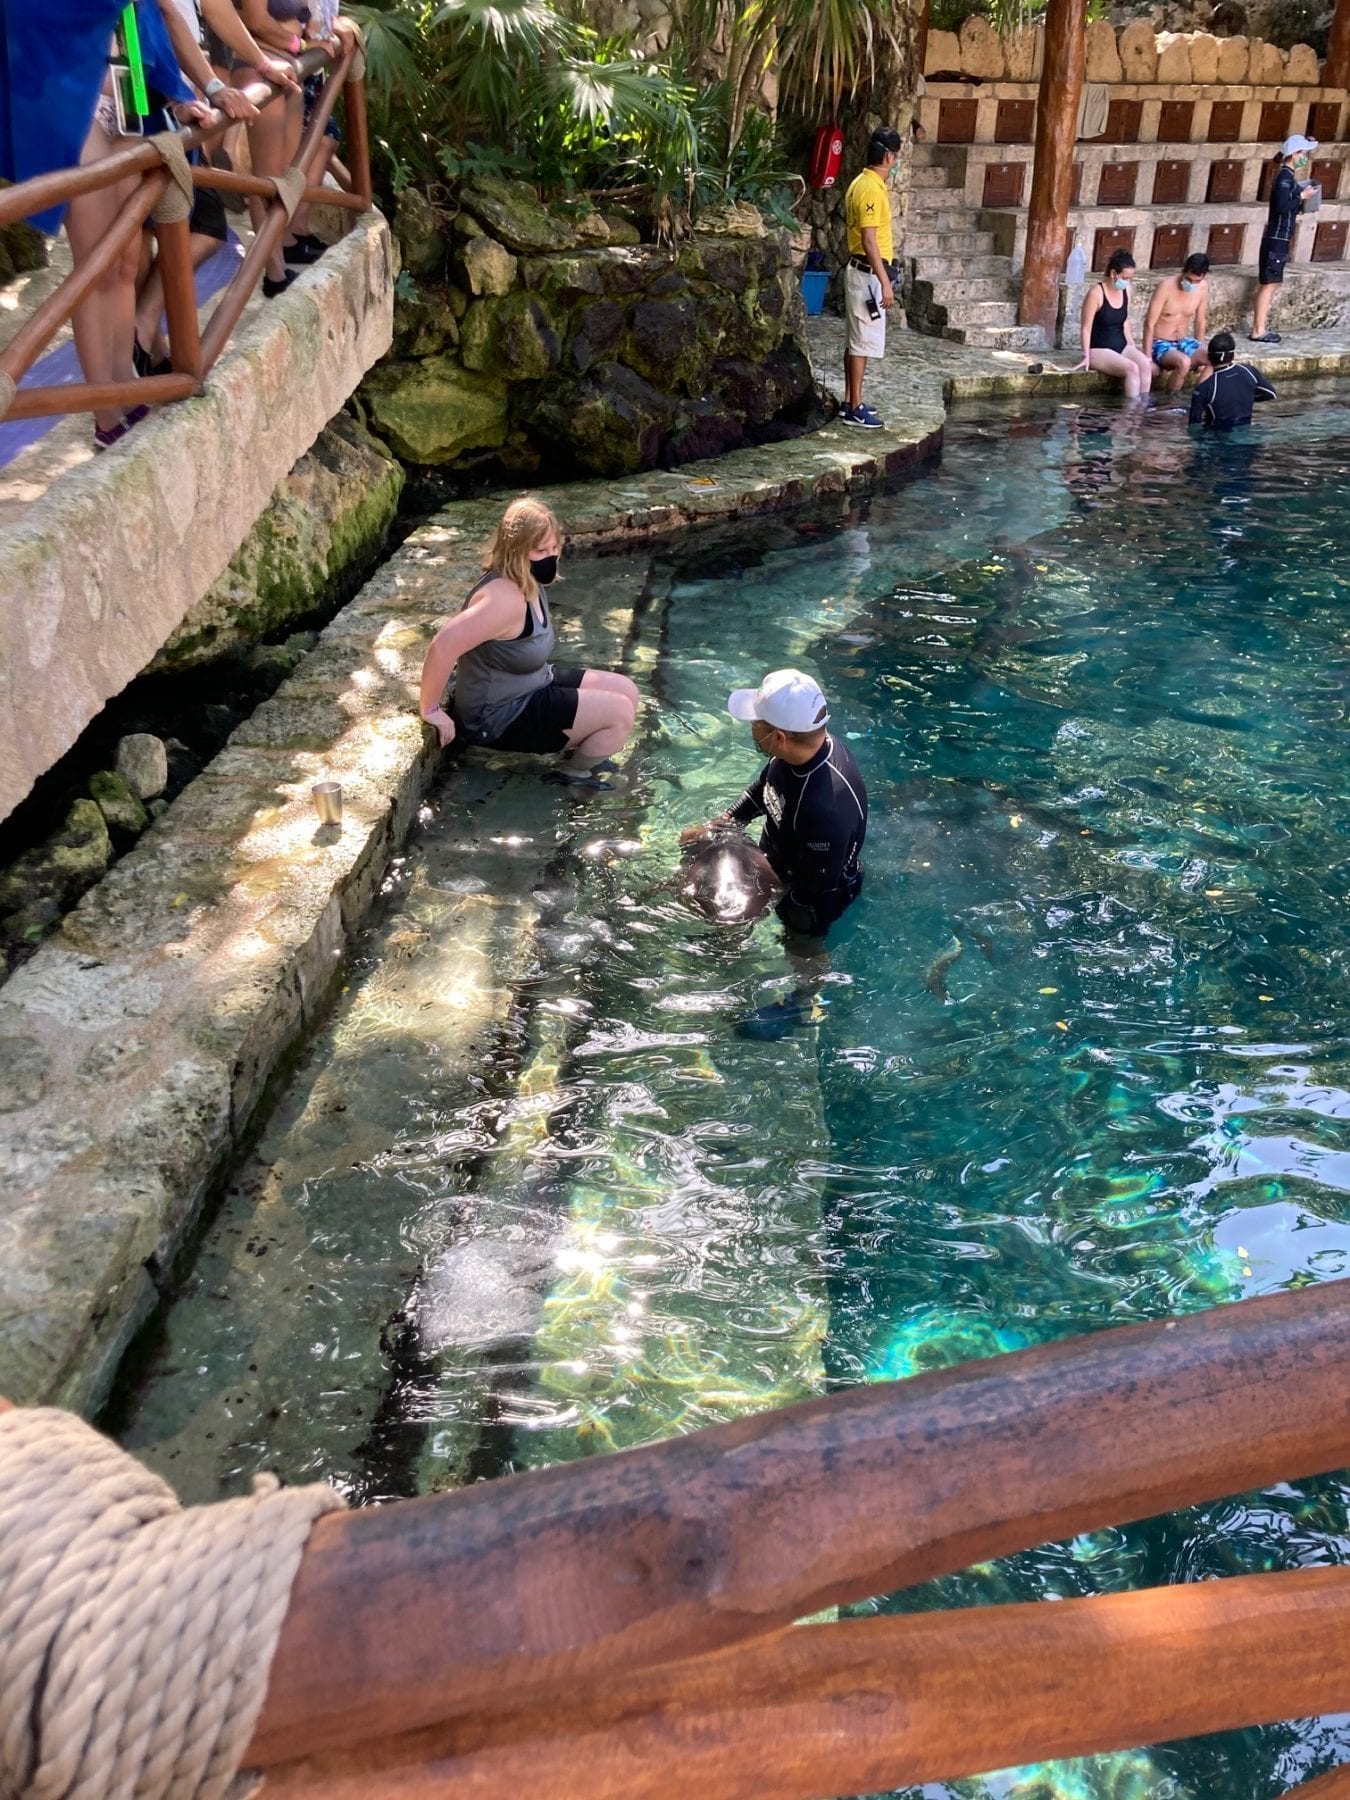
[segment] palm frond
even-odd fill
[[[424,37],[422,18],[425,8],[397,6],[388,8],[353,1],[343,9],[362,29],[365,38],[367,66],[366,79],[377,106],[387,107],[394,92],[413,98],[424,86],[420,53]]]

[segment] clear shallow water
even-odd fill
[[[691,538],[662,556],[574,563],[558,596],[577,659],[619,660],[653,696],[627,776],[611,792],[581,797],[541,784],[537,765],[480,757],[451,770],[435,794],[340,1002],[233,1188],[118,1420],[125,1441],[194,1497],[240,1487],[257,1467],[335,1478],[360,1500],[421,1490],[635,1442],[806,1394],[1331,1277],[1350,1269],[1350,956],[1343,737],[1350,682],[1343,513],[1350,459],[1350,406],[1330,394],[1269,407],[1251,441],[1194,442],[1173,415],[1083,407],[955,418],[940,469],[852,511]],[[717,934],[685,915],[665,889],[678,829],[734,799],[757,759],[722,709],[728,688],[790,661],[819,675],[872,790],[865,893],[834,938],[814,1021],[779,1043],[739,1038],[734,1022],[792,985],[774,927]],[[1347,1484],[1328,1478],[1034,1551],[895,1598],[903,1609],[1084,1593],[1240,1571],[1347,1560]],[[1350,1723],[1333,1719],[1041,1769],[924,1793],[1125,1800],[1269,1796],[1350,1752]]]

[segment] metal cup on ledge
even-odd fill
[[[312,797],[321,826],[340,826],[342,821],[342,788],[338,782],[326,781],[314,785],[312,789]]]

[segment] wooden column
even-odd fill
[[[1068,216],[1079,109],[1084,77],[1086,26],[1084,0],[1049,0],[1044,32],[1045,54],[1040,86],[1033,176],[1018,323],[1043,327],[1049,344],[1054,342],[1060,276],[1066,260]],[[1350,7],[1350,0],[1338,0],[1341,6]]]
[[[1350,0],[1337,0],[1329,36],[1327,53],[1322,81],[1327,88],[1350,88]]]
[[[931,21],[931,0],[917,0],[917,22],[915,52],[915,76],[922,78],[925,71],[926,53]],[[1341,0],[1341,5],[1350,11],[1350,0]]]

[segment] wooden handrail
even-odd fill
[[[279,1766],[265,1780],[262,1800],[454,1800],[509,1800],[528,1792],[558,1800],[666,1800],[689,1792],[704,1800],[806,1800],[949,1780],[1033,1761],[1080,1756],[1344,1709],[1350,1687],[1345,1645],[1350,1627],[1350,1569],[1318,1568],[1042,1604],[981,1607],[800,1627],[769,1641],[577,1690],[534,1708],[500,1702],[450,1726]]]
[[[522,1704],[602,1690],[648,1668],[773,1635],[820,1608],[906,1587],[983,1559],[1272,1483],[1350,1465],[1350,1283],[1340,1282],[1048,1345],[739,1420],[667,1442],[434,1497],[320,1519],[301,1563],[250,1758],[262,1766],[394,1735],[498,1708],[505,1693]]]
[[[172,376],[123,383],[78,383],[21,389],[2,418],[15,419],[173,401],[194,393],[223,350],[285,229],[287,215],[271,181],[194,166],[193,184],[251,194],[271,201],[264,220],[240,267],[220,298],[205,330],[199,332],[187,226],[156,224],[164,288]],[[139,175],[133,195],[90,256],[53,290],[0,354],[0,370],[18,384],[142,226],[168,183],[163,161],[152,145],[137,141],[81,168],[53,172],[0,191],[0,226]],[[371,190],[363,83],[351,76],[353,52],[349,49],[336,59],[315,48],[297,59],[302,77],[332,67],[295,159],[306,174],[305,200],[356,211],[369,209]],[[323,133],[341,91],[346,97],[352,192],[320,186],[330,153]],[[216,110],[206,124],[182,135],[185,150],[215,142],[232,122]],[[256,106],[271,104],[281,90],[261,79],[243,89]]]

